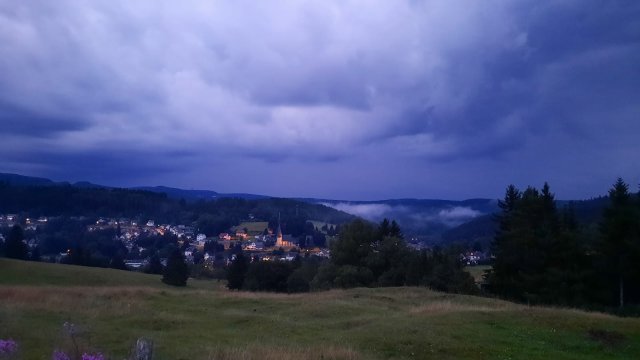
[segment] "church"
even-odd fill
[[[295,246],[288,235],[286,239],[283,235],[280,222],[280,215],[279,213],[278,220],[278,226],[276,236],[276,242],[275,246],[278,247],[287,248],[291,248]]]

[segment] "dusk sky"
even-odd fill
[[[542,1],[344,1],[262,1],[0,0],[0,171],[46,177],[61,181],[85,181],[114,186],[162,185],[192,189],[254,193],[278,196],[368,200],[394,198],[432,198],[453,199],[502,197],[507,184],[540,186],[547,180],[559,199],[579,199],[605,194],[617,177],[623,177],[635,192],[640,181],[640,1],[592,0]]]

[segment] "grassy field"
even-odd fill
[[[469,266],[465,267],[465,269],[474,279],[476,283],[480,283],[484,281],[484,276],[486,271],[492,268],[491,267],[490,265],[476,265],[474,266]]]
[[[242,222],[241,224],[237,226],[232,228],[233,231],[242,230],[246,228],[248,232],[249,235],[253,236],[262,234],[265,229],[268,228],[268,222]]]
[[[12,338],[20,342],[22,359],[49,359],[54,348],[66,342],[61,330],[63,322],[72,322],[83,330],[82,341],[116,359],[125,358],[138,337],[144,336],[154,340],[158,359],[629,359],[640,358],[640,320],[567,309],[528,307],[486,298],[445,294],[417,288],[354,289],[295,295],[227,291],[220,283],[190,281],[188,288],[178,289],[160,284],[159,277],[105,269],[92,269],[50,264],[38,264],[0,259],[0,339]]]

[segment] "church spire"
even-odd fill
[[[280,211],[278,214],[278,221],[277,236],[278,239],[282,239],[283,235],[282,236],[281,224],[280,215]]]

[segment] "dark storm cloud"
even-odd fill
[[[472,185],[459,179],[473,179],[472,170],[497,174],[475,188],[486,193],[515,180],[510,171],[543,152],[564,154],[538,160],[517,173],[523,177],[549,176],[568,186],[580,163],[602,168],[584,188],[586,194],[602,187],[606,176],[636,176],[633,161],[612,160],[640,150],[634,139],[640,131],[640,3],[633,1],[488,1],[484,2],[408,1],[392,2],[322,1],[259,3],[240,1],[135,2],[62,0],[54,2],[30,0],[17,3],[0,2],[0,108],[2,165],[5,171],[22,170],[40,175],[54,174],[51,169],[107,182],[128,182],[156,177],[185,184],[185,178],[216,179],[215,185],[229,190],[234,181],[215,176],[221,168],[234,172],[249,162],[253,168],[241,170],[251,178],[251,169],[273,177],[285,169],[290,173],[314,174],[308,185],[329,188],[328,182],[337,182],[326,195],[342,187],[368,194],[384,188],[388,196],[425,194],[425,190],[453,194],[446,184]],[[268,187],[261,182],[257,189],[282,195],[294,180],[288,176]]]
[[[59,152],[54,149],[40,148],[35,148],[20,153],[15,157],[25,169],[38,168],[45,164],[48,176],[61,181],[81,181],[89,179],[100,184],[110,184],[119,179],[121,185],[134,185],[140,181],[146,181],[150,184],[155,184],[154,177],[164,177],[180,173],[184,167],[194,166],[193,158],[194,154],[170,152],[161,154],[152,152],[135,152],[113,149],[108,152],[99,150],[84,152]]]
[[[80,131],[86,127],[85,122],[70,115],[58,115],[45,112],[40,114],[31,109],[26,109],[13,105],[0,102],[0,123],[2,127],[2,133],[8,136],[13,136],[17,135],[29,137],[42,137],[53,136],[57,133],[67,131]]]

